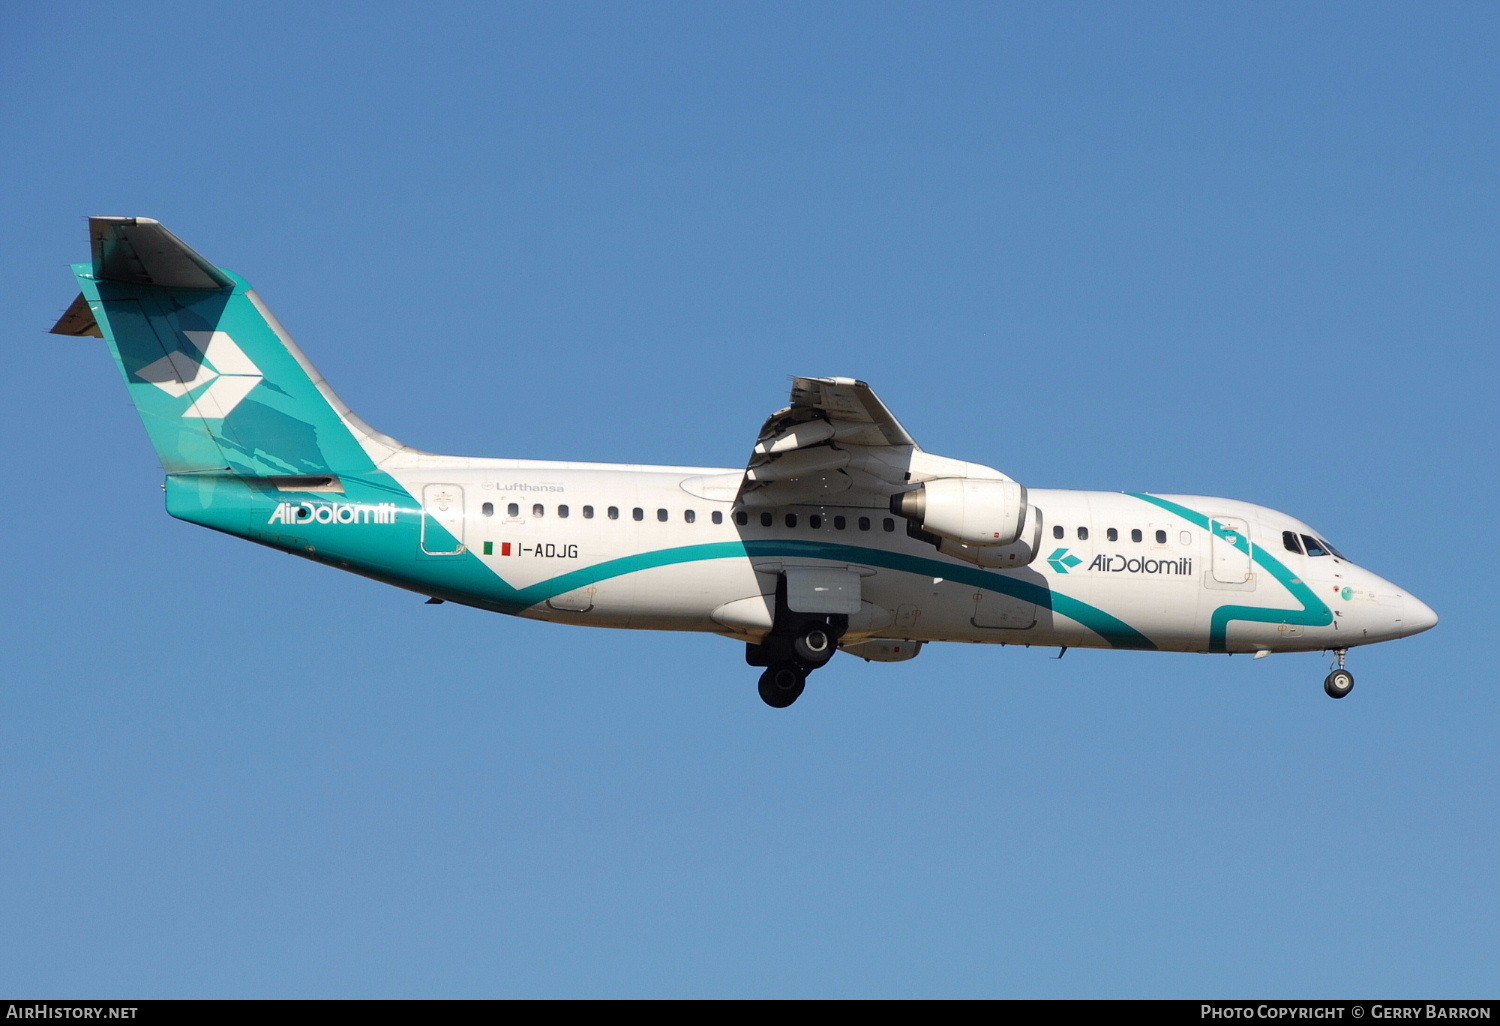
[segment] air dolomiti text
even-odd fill
[[[397,524],[399,509],[396,503],[360,504],[309,502],[297,503],[281,502],[270,516],[268,523],[373,524]]]

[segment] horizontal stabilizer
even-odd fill
[[[154,219],[103,216],[89,218],[94,274],[98,280],[181,289],[221,289],[233,287],[235,282]]]

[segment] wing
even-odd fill
[[[893,494],[910,488],[912,457],[922,450],[865,382],[847,378],[816,378],[794,377],[790,405],[771,416],[764,425],[740,483],[738,498],[745,506],[760,507],[822,502],[886,508]]]

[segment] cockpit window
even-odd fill
[[[1344,557],[1341,553],[1325,540],[1320,540],[1320,544],[1332,555],[1339,559],[1347,561],[1347,557]]]
[[[1283,531],[1283,543],[1286,550],[1298,554],[1304,554],[1297,533],[1290,531]]]
[[[1302,535],[1301,539],[1306,548],[1307,555],[1312,556],[1326,556],[1330,554],[1328,550],[1319,542],[1311,536]]]

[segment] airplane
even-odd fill
[[[626,465],[438,455],[405,445],[372,428],[339,399],[246,280],[206,260],[153,218],[90,217],[92,262],[72,265],[81,291],[51,331],[106,340],[164,467],[167,512],[174,517],[447,602],[526,618],[597,627],[714,633],[743,643],[766,705],[787,708],[802,694],[808,676],[840,652],[875,662],[909,661],[930,641],[1228,654],[1331,651],[1337,662],[1323,683],[1328,696],[1344,698],[1355,682],[1344,661],[1350,648],[1411,636],[1434,627],[1439,617],[1417,597],[1349,560],[1304,522],[1261,505],[1205,496],[1028,488],[990,467],[924,451],[864,381],[841,377],[795,377],[788,404],[765,421],[744,468]]]

